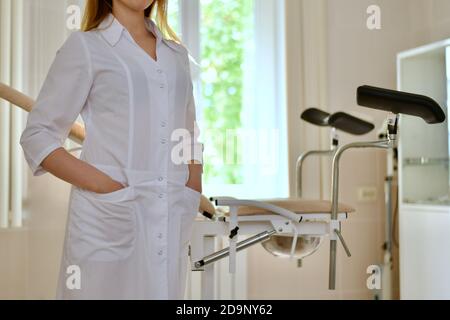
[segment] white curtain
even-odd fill
[[[19,140],[24,116],[24,112],[12,106],[5,101],[0,101],[0,228],[17,227],[22,227],[22,213],[23,177],[24,165],[19,144]],[[1,23],[0,34],[0,81],[5,84],[13,86],[19,90],[23,90],[23,66],[22,62],[23,52],[23,0],[0,0],[0,19]]]

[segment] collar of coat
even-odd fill
[[[97,29],[98,29],[106,41],[113,47],[117,44],[126,28],[116,19],[112,13],[109,13],[107,17],[101,22]],[[145,17],[145,24],[148,30],[153,33],[156,38],[157,43],[161,42],[161,41],[165,42],[168,46],[177,51],[182,52],[181,45],[174,41],[164,38],[161,31],[152,19]]]

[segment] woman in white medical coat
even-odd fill
[[[202,146],[199,142],[188,53],[167,24],[167,0],[87,0],[82,31],[73,32],[58,51],[49,71],[20,140],[26,160],[35,176],[49,172],[71,184],[68,219],[57,294],[58,299],[183,299],[187,267],[188,245],[201,194]],[[85,124],[86,136],[79,160],[62,148],[71,126],[80,114]],[[150,18],[156,13],[156,23]]]

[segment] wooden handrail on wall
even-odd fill
[[[4,84],[0,83],[0,97],[8,101],[12,104],[19,107],[28,112],[30,112],[34,104],[34,100],[22,93]],[[70,139],[80,144],[82,144],[84,140],[85,134],[84,126],[79,123],[75,123],[72,127],[69,136]]]
[[[9,86],[8,86],[0,82],[0,98],[5,100],[18,107],[19,107],[28,112],[30,112],[35,102],[33,99]],[[83,125],[76,122],[72,127],[68,137],[73,141],[77,143],[82,144],[84,140],[85,136],[85,130]],[[213,215],[215,214],[215,208],[207,198],[202,194],[199,210],[202,213],[206,212]]]

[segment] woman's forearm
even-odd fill
[[[186,185],[199,192],[202,193],[202,181],[203,165],[201,164],[189,164],[189,177],[188,181]]]
[[[75,186],[97,193],[109,193],[120,189],[124,187],[122,184],[114,180],[109,176],[86,162],[78,159],[61,147],[61,148],[56,149],[45,158],[41,164],[44,169],[55,176]]]
[[[120,189],[124,187],[120,182],[114,180],[109,176],[86,162],[78,159],[61,147],[61,148],[56,149],[45,158],[41,164],[44,169],[55,176],[75,186],[97,193],[109,193]],[[189,164],[189,178],[186,184],[189,187],[201,193],[202,191],[202,178],[203,166],[200,164]]]

